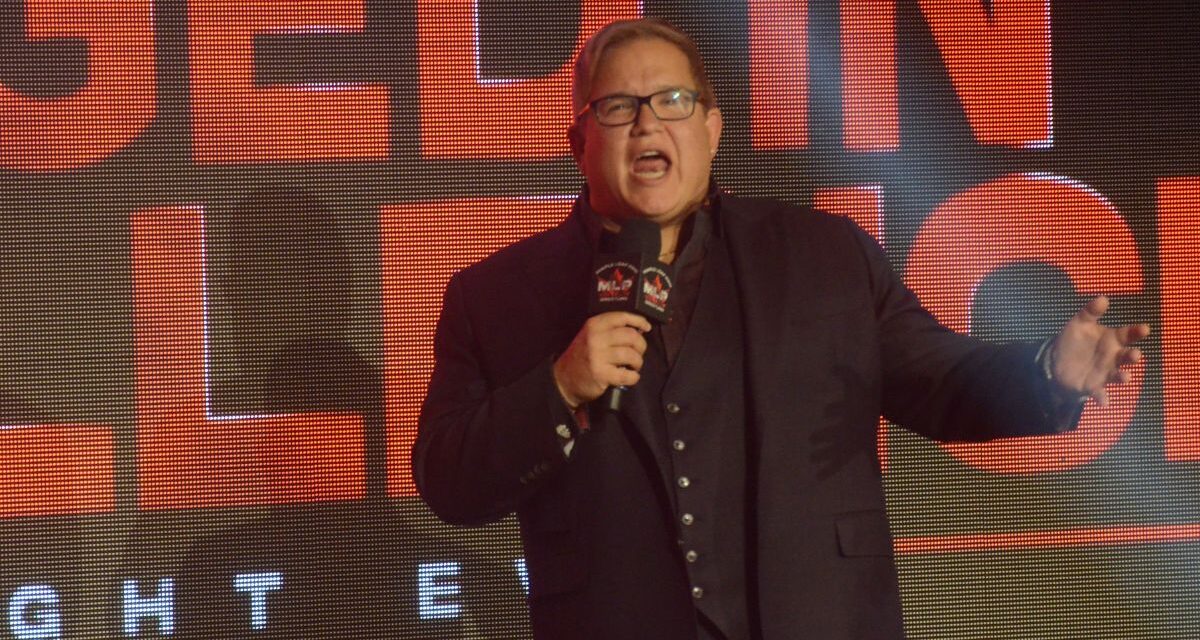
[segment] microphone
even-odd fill
[[[632,218],[623,222],[619,233],[604,232],[601,236],[599,250],[594,261],[594,284],[589,306],[590,315],[614,311],[625,311],[639,314],[654,323],[666,322],[669,317],[668,301],[673,282],[673,268],[658,260],[661,244],[661,233],[657,224],[641,218]],[[610,411],[619,411],[625,387],[613,385],[601,396],[601,406]]]

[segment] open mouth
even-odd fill
[[[633,163],[632,167],[634,175],[640,179],[651,180],[657,179],[665,176],[671,164],[670,160],[666,155],[659,151],[655,150],[649,150],[643,152],[636,157]]]

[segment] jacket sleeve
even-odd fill
[[[940,324],[923,306],[892,269],[885,254],[871,237],[854,227],[855,234],[867,265],[879,331],[884,416],[909,429],[938,441],[983,441],[1000,437],[1053,434],[1075,428],[1081,411],[1075,407],[1064,413],[1055,401],[1050,384],[1037,361],[1039,343],[1019,342],[1001,345],[988,343],[952,331]]]
[[[566,459],[563,436],[574,417],[559,396],[552,374],[553,357],[544,358],[529,370],[498,384],[488,379],[480,349],[471,326],[460,274],[449,281],[434,340],[435,365],[419,420],[418,437],[413,452],[413,474],[418,491],[437,516],[449,523],[466,526],[482,525],[499,520],[523,504]]]

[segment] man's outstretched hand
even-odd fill
[[[1105,387],[1109,384],[1121,384],[1129,381],[1130,373],[1120,367],[1137,363],[1142,357],[1142,351],[1132,345],[1148,335],[1151,330],[1148,324],[1133,324],[1115,328],[1102,325],[1099,321],[1108,308],[1109,302],[1105,296],[1098,296],[1090,301],[1069,321],[1055,339],[1050,352],[1050,368],[1054,380],[1060,387],[1062,392],[1080,397],[1092,396],[1101,405],[1106,405],[1108,400]]]

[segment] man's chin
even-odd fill
[[[635,217],[652,221],[661,226],[666,226],[681,216],[683,212],[675,210],[636,209],[630,211],[626,217],[631,218]]]
[[[614,202],[607,210],[595,209],[598,213],[618,223],[623,219],[638,218],[650,220],[662,225],[666,225],[688,212],[685,204],[674,198],[633,198],[619,203]],[[593,202],[594,208],[597,203]]]
[[[684,206],[676,199],[645,199],[641,200],[635,200],[627,203],[627,210],[630,217],[638,217],[652,220],[662,224],[666,224],[684,213]]]

